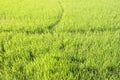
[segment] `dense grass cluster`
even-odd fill
[[[120,0],[34,0],[0,0],[0,80],[120,80]]]

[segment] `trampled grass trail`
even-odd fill
[[[50,33],[52,29],[53,31],[53,28],[57,26],[60,22],[62,19],[64,13],[64,9],[60,1],[58,1],[59,5],[60,9],[61,7],[61,12],[59,16],[58,15],[58,20],[56,20],[53,24],[49,25],[48,30],[49,28],[49,31]]]
[[[120,0],[0,0],[0,80],[120,80]]]

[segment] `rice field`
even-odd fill
[[[120,0],[0,0],[0,80],[120,80]]]

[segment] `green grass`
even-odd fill
[[[34,0],[0,0],[0,80],[120,80],[120,0]]]

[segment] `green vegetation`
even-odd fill
[[[120,80],[120,0],[0,0],[0,80]]]

